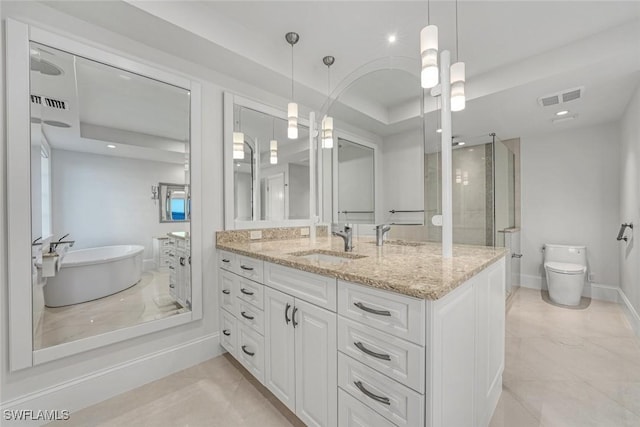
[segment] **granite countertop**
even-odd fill
[[[346,256],[350,258],[339,264],[302,258],[292,254],[302,252],[334,252],[344,253],[344,243],[340,237],[319,237],[313,242],[308,238],[252,242],[248,241],[218,241],[216,248],[309,272],[396,292],[414,297],[433,300],[441,298],[454,289],[505,255],[505,249],[479,246],[461,245],[453,245],[453,259],[443,259],[441,255],[441,247],[440,243],[390,241],[379,247],[375,245],[375,239],[367,238],[353,239],[354,250]]]

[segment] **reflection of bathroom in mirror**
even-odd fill
[[[336,151],[337,159],[337,181],[341,184],[334,190],[337,194],[337,213],[336,218],[338,223],[366,223],[370,224],[375,222],[375,170],[374,149],[339,137]]]
[[[419,65],[413,58],[391,57],[380,59],[367,64],[350,74],[345,80],[338,84],[328,103],[320,114],[333,117],[334,132],[339,138],[339,144],[334,144],[333,149],[320,149],[319,164],[322,190],[321,201],[321,216],[325,222],[373,224],[379,223],[393,224],[392,233],[405,225],[424,224],[424,167],[423,94],[418,73]],[[366,179],[340,159],[347,158],[360,155],[361,166],[367,160]],[[373,228],[360,227],[361,233]]]
[[[33,286],[33,349],[38,350],[189,311],[191,307],[189,197],[190,91],[32,42],[30,82],[31,92],[31,163]]]
[[[239,222],[309,220],[310,177],[308,132],[308,127],[299,125],[299,137],[295,140],[287,138],[287,121],[282,117],[238,104],[233,104],[233,195],[234,221]]]

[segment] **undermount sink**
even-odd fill
[[[313,250],[311,251],[296,252],[289,254],[294,256],[312,261],[333,264],[338,264],[336,265],[347,263],[355,259],[365,258],[365,256],[344,252],[337,252],[325,250]]]

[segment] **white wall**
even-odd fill
[[[53,188],[53,209],[54,235],[58,238],[67,233],[71,233],[70,237],[75,241],[74,249],[78,249],[112,245],[127,244],[143,245],[145,249],[143,259],[148,260],[153,258],[152,237],[164,235],[172,231],[189,231],[188,223],[159,223],[159,201],[151,200],[151,186],[160,182],[184,184],[185,180],[184,165],[60,150],[52,150]]]
[[[546,243],[587,245],[589,271],[593,276],[593,283],[619,286],[618,261],[618,244],[615,239],[619,224],[619,155],[620,151],[619,134],[616,125],[608,124],[565,132],[559,131],[555,133],[521,138],[522,186],[522,280],[524,286],[540,286],[540,279],[544,275],[542,246]]]
[[[286,105],[287,99],[168,54],[141,43],[61,13],[37,2],[2,2],[2,19],[9,17],[38,26],[88,44],[109,50],[169,71],[186,74],[202,84],[202,198],[199,202],[202,209],[203,223],[202,255],[203,261],[203,316],[201,320],[61,359],[10,374],[8,366],[7,259],[6,220],[6,186],[1,187],[0,208],[1,244],[0,271],[0,406],[39,409],[69,409],[74,410],[181,369],[217,354],[221,351],[217,341],[218,330],[217,293],[217,271],[214,239],[215,231],[223,229],[222,143],[223,91],[230,90],[271,105]],[[0,176],[6,176],[6,161],[5,116],[0,114],[0,127],[3,143],[0,152]],[[87,390],[82,388],[85,381],[97,381],[100,385]],[[134,369],[134,374],[110,379],[127,368]],[[4,27],[0,33],[1,57],[4,61]],[[184,357],[175,357],[177,351],[183,348],[191,349]],[[0,67],[0,85],[4,80],[4,67]],[[48,393],[59,391],[54,402]],[[31,402],[45,402],[39,407],[31,407]],[[307,114],[308,109],[301,105],[301,115]],[[5,106],[5,98],[0,105]]]
[[[640,92],[640,85],[636,90],[621,122],[620,173],[620,214],[618,223],[625,223],[632,222],[635,228],[633,232],[634,239],[627,242],[618,242],[618,247],[621,289],[635,310],[636,322],[638,321],[637,315],[640,311],[640,247],[640,243],[635,243],[635,238],[640,235]],[[626,235],[630,235],[629,230]]]

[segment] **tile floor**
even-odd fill
[[[119,293],[96,300],[65,307],[53,308],[45,307],[42,317],[34,331],[34,348],[39,349],[103,333],[149,321],[163,318],[186,311],[169,295],[169,272],[148,271],[143,273],[141,280],[135,285]]]
[[[506,346],[506,363],[504,377],[504,389],[490,427],[568,426],[573,427],[597,426],[602,427],[640,426],[640,340],[634,335],[618,304],[593,300],[584,310],[574,310],[553,306],[544,301],[539,290],[520,289],[515,292],[507,315]],[[70,420],[59,424],[66,426],[191,426],[224,427],[247,426],[297,426],[302,425],[292,414],[230,357],[221,356],[72,414]]]

